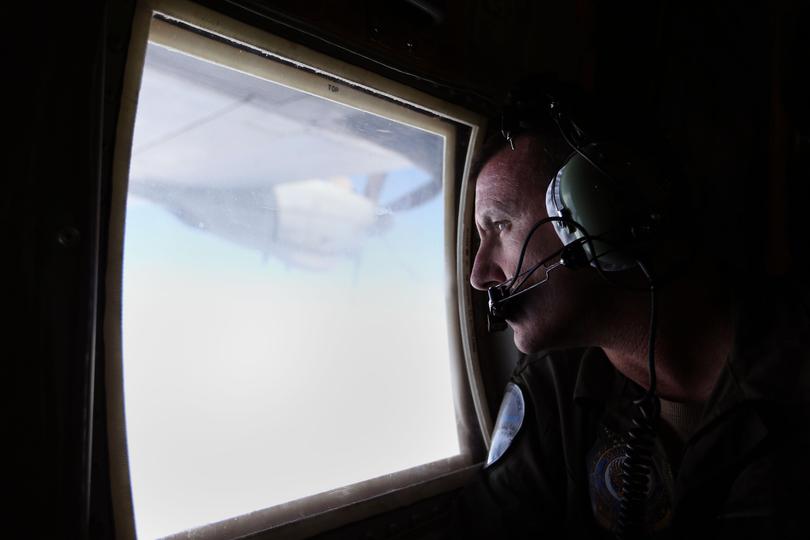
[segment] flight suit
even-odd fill
[[[646,520],[654,538],[810,538],[810,405],[810,319],[805,298],[795,296],[790,288],[775,286],[738,306],[734,348],[704,409],[701,422],[680,450],[672,453],[656,440]],[[510,382],[520,388],[524,410],[522,422],[502,455],[484,469],[459,500],[455,530],[457,538],[612,538],[617,509],[615,466],[637,407],[632,403],[644,390],[614,369],[600,349],[559,352],[521,359]]]

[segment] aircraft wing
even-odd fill
[[[135,129],[130,178],[135,182],[143,178],[158,178],[180,184],[216,187],[254,186],[308,179],[377,174],[417,166],[440,179],[440,159],[426,160],[419,142],[405,143],[398,133],[406,126],[242,73],[151,44],[148,49],[139,102],[139,110],[150,110],[150,115],[138,115]]]

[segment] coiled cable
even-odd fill
[[[656,427],[660,413],[660,402],[656,394],[656,376],[654,358],[656,327],[655,285],[650,273],[644,264],[639,261],[638,265],[649,281],[650,301],[650,324],[648,342],[648,366],[649,382],[648,389],[644,396],[633,403],[638,407],[636,416],[632,420],[633,427],[629,431],[620,473],[621,490],[619,496],[619,514],[615,535],[618,540],[633,540],[648,536],[646,520],[649,484],[653,469],[653,455],[656,433]]]

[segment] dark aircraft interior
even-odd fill
[[[498,132],[502,105],[513,85],[540,75],[579,89],[645,134],[662,131],[682,173],[706,195],[701,230],[736,280],[753,284],[788,275],[807,285],[810,182],[810,4],[797,0],[738,2],[484,0],[209,0],[177,1],[92,0],[84,2],[14,2],[6,16],[5,83],[9,127],[2,219],[12,247],[5,250],[5,340],[7,415],[13,426],[4,439],[11,450],[7,538],[127,539],[136,537],[127,470],[119,387],[115,386],[114,326],[121,270],[114,262],[123,234],[120,152],[132,149],[132,77],[140,77],[144,53],[168,66],[159,76],[192,68],[172,64],[173,36],[210,24],[282,40],[294,52],[333,60],[360,85],[378,76],[391,92],[414,92],[426,105],[401,106],[404,123],[392,124],[380,112],[371,120],[286,109],[274,115],[292,126],[318,121],[343,126],[352,140],[329,151],[362,170],[362,182],[347,172],[289,189],[270,187],[260,193],[244,187],[258,201],[288,201],[292,209],[272,228],[273,245],[217,208],[218,186],[170,187],[161,210],[186,227],[208,227],[223,246],[230,241],[262,259],[263,268],[299,269],[344,268],[347,282],[370,265],[373,255],[334,224],[355,209],[364,216],[339,222],[347,230],[361,230],[370,243],[431,202],[449,215],[445,239],[454,293],[433,299],[451,312],[450,348],[460,367],[451,374],[461,457],[420,471],[412,482],[398,473],[363,482],[354,494],[347,487],[325,508],[311,493],[240,519],[237,513],[164,533],[176,538],[257,539],[291,538],[432,540],[450,537],[454,497],[486,457],[490,428],[518,355],[507,336],[487,333],[486,295],[469,288],[469,253],[477,248],[470,212],[472,180],[465,177],[484,138]],[[316,194],[336,215],[317,239],[302,236],[295,215],[304,194]],[[144,12],[152,5],[196,13],[194,24],[158,16],[167,47],[145,53]],[[396,176],[375,176],[376,158],[413,165],[421,174],[410,188],[391,193]],[[456,143],[434,153],[426,143],[402,143],[406,129],[441,134]],[[131,193],[148,200],[162,182],[144,165],[142,178],[131,177]],[[235,78],[227,91],[264,115],[269,105],[238,93],[253,91]],[[242,135],[228,142],[252,161],[265,150]],[[275,159],[298,154],[322,178],[316,157],[292,144]],[[456,179],[443,193],[440,181],[446,164]],[[337,75],[326,92],[351,94]],[[400,274],[392,273],[383,284],[395,297]],[[237,217],[261,212],[261,205],[238,206]],[[404,261],[402,272],[420,272],[419,261]],[[407,337],[413,327],[404,321],[394,331]],[[364,333],[365,315],[354,320],[358,336]],[[423,391],[417,383],[407,390],[416,397]],[[469,301],[467,316],[454,304]],[[164,115],[184,114],[178,106]]]

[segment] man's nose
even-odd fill
[[[506,276],[499,264],[491,257],[487,250],[479,248],[474,261],[470,276],[470,284],[476,289],[483,291],[506,280]]]

